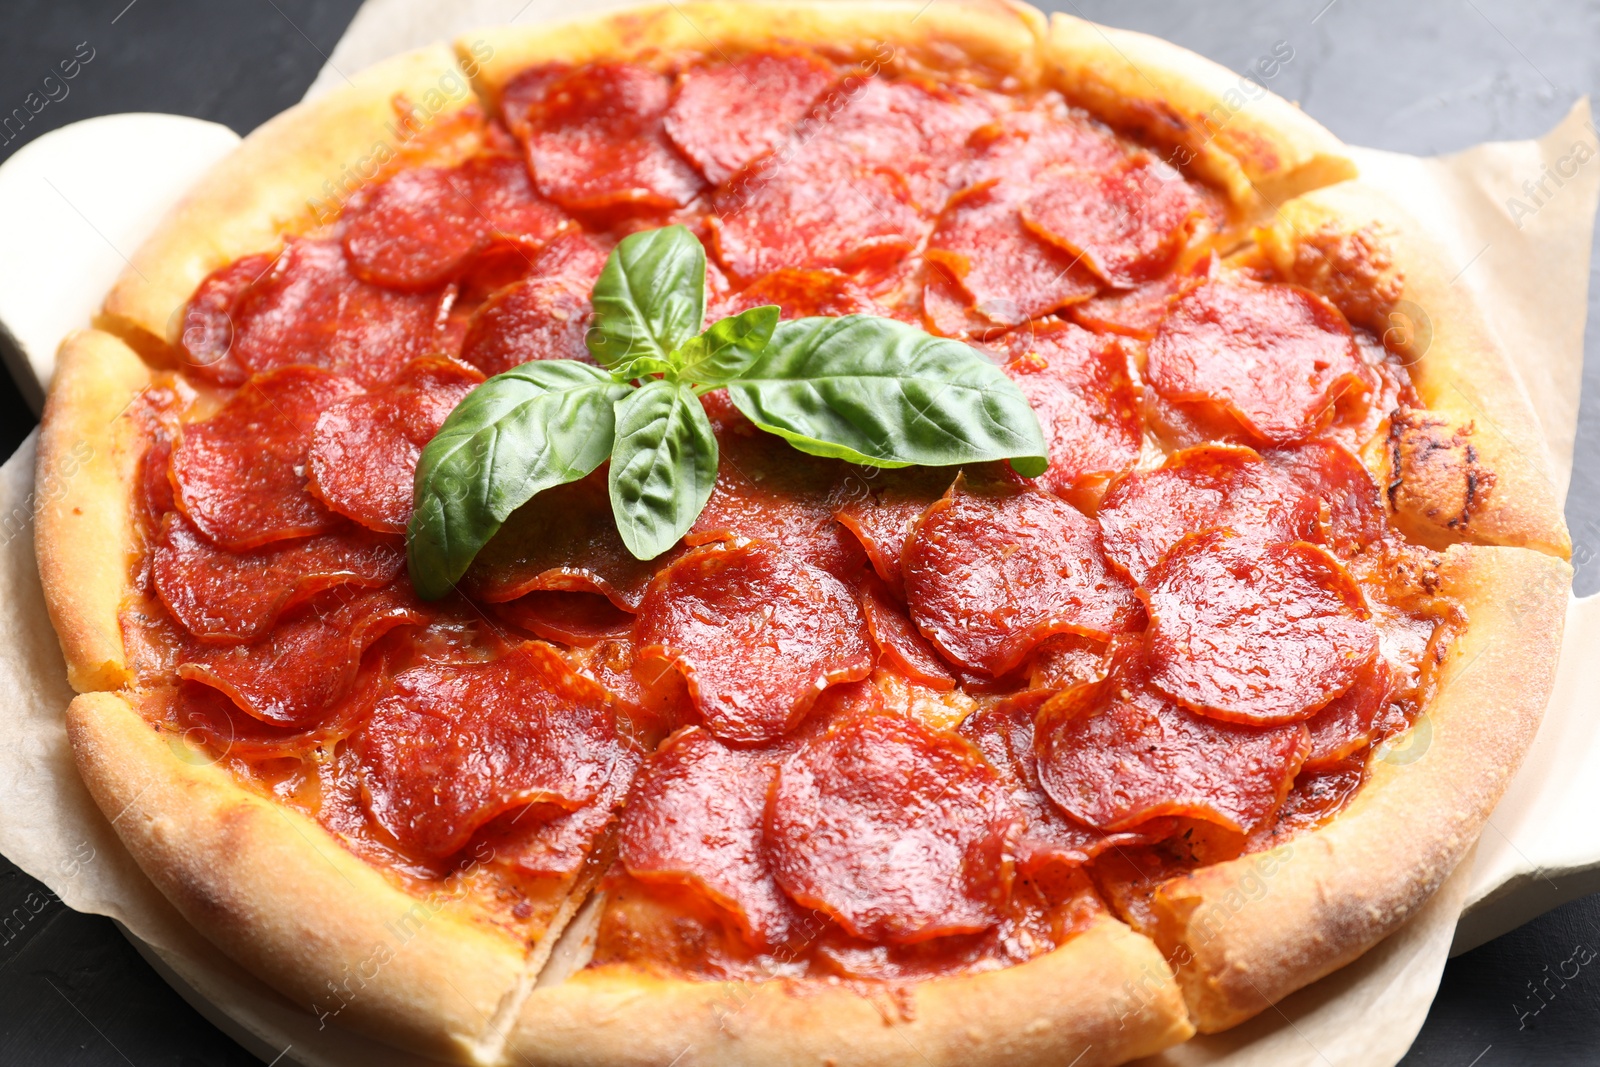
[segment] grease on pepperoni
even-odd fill
[[[244,550],[278,540],[328,531],[340,521],[306,489],[306,464],[314,427],[323,410],[360,390],[352,381],[312,367],[287,367],[251,378],[212,418],[185,426],[172,455],[171,470],[178,506],[209,540],[228,549]]]
[[[403,533],[411,517],[415,471],[422,449],[437,432],[452,409],[484,378],[476,369],[446,358],[436,357],[412,362],[401,380],[375,392],[349,397],[323,410],[316,423],[308,456],[309,489],[324,505],[374,531]]]
[[[852,936],[901,944],[982,931],[999,922],[1012,879],[1011,845],[1018,818],[995,772],[968,742],[951,733],[936,733],[914,721],[889,714],[845,713],[782,763],[770,806],[769,853],[777,880],[796,902],[828,913]]]
[[[1327,770],[1366,747],[1372,740],[1375,723],[1391,692],[1391,668],[1380,656],[1347,691],[1332,700],[1306,722],[1312,744],[1304,766],[1309,771]]]
[[[927,509],[947,493],[956,475],[948,468],[912,467],[874,471],[869,481],[864,476],[836,511],[835,518],[859,540],[876,572],[899,597],[904,598],[904,583],[901,566],[904,546],[916,522]]]
[[[623,611],[636,611],[652,577],[666,560],[640,561],[628,551],[615,527],[604,468],[582,479],[545,490],[512,513],[475,560],[465,579],[468,588],[480,599],[496,603],[514,600],[536,590],[599,593]]]
[[[495,615],[544,639],[576,647],[590,648],[609,641],[627,637],[631,632],[634,620],[632,614],[617,607],[603,596],[590,592],[536,590],[507,602],[494,605]]]
[[[437,326],[442,312],[440,292],[400,292],[366,283],[351,272],[340,244],[332,239],[290,238],[271,270],[242,292],[229,312],[233,323],[233,345],[230,355],[246,372],[257,373],[297,363],[322,367],[353,378],[367,386],[393,380],[411,360],[431,353],[436,347]]]
[[[547,66],[525,72],[504,89],[504,105],[512,127],[526,147],[528,163],[541,194],[573,211],[624,210],[665,211],[688,204],[704,185],[699,175],[676,153],[662,129],[672,83],[668,77],[641,66],[616,63],[593,63],[577,67]]]
[[[1020,211],[1023,224],[1033,233],[1075,257],[1113,288],[1130,288],[1154,279],[1172,264],[1202,203],[1177,171],[1148,156],[1138,154],[1106,170],[1060,169],[1040,176]]]
[[[623,818],[620,837],[620,859],[631,875],[647,882],[687,885],[732,916],[746,938],[759,949],[781,946],[797,927],[798,909],[774,881],[764,840],[763,825],[769,789],[775,776],[777,759],[773,753],[729,748],[701,727],[688,727],[669,738],[643,765]]]
[[[881,580],[872,580],[862,584],[861,599],[862,609],[869,634],[878,651],[880,664],[900,673],[912,682],[940,691],[954,689],[955,679],[936,651],[883,586]]]
[[[628,771],[607,694],[592,682],[574,673],[551,646],[531,641],[492,659],[429,662],[399,673],[352,740],[371,817],[404,849],[428,858],[443,859],[460,850],[480,827],[500,814],[527,806],[571,812],[595,800],[613,774]]]
[[[374,587],[393,582],[405,565],[404,548],[388,539],[331,534],[275,543],[258,549],[232,552],[212,546],[181,514],[169,513],[163,521],[152,551],[151,575],[156,592],[176,620],[198,639],[220,643],[251,641],[263,635],[284,611],[326,589],[343,585]]]
[[[763,542],[741,542],[731,546],[709,545],[688,553],[662,572],[652,583],[640,608],[634,636],[642,657],[657,659],[677,668],[687,679],[694,702],[710,731],[722,740],[757,744],[778,738],[800,720],[827,686],[863,678],[872,670],[874,655],[854,593],[838,579]]]
[[[402,171],[378,185],[359,191],[343,212],[343,244],[354,273],[368,282],[396,288],[427,289],[459,277],[473,256],[496,242],[513,243],[532,251],[569,225],[564,213],[535,194],[523,161],[513,157],[485,153],[452,167],[419,167]]]
[[[917,627],[955,663],[996,678],[1014,668],[1044,638],[1063,631],[1101,638],[1137,627],[1142,613],[1130,584],[1105,562],[1098,526],[1069,504],[1043,491],[1003,488],[975,490],[958,481],[947,496],[928,509],[905,546],[902,563],[908,605]]]
[[[1327,551],[1304,542],[1264,544],[1217,531],[1189,536],[1173,547],[1151,575],[1143,592],[1151,618],[1147,639],[1150,683],[1176,700],[1207,717],[1258,725],[1305,720],[1356,682],[1378,652],[1378,637],[1359,587]]]
[[[717,303],[711,318],[731,316],[758,306],[777,305],[785,319],[816,316],[840,317],[853,314],[885,314],[884,310],[847,275],[835,270],[781,269],[762,276],[742,290],[728,294]]]
[[[1122,343],[1114,338],[1097,336],[1075,325],[1063,324],[1014,331],[1003,338],[1001,346],[1010,358],[1003,369],[1016,382],[1038,418],[1046,440],[1050,465],[1037,483],[1059,494],[1066,494],[1089,480],[1102,485],[1107,478],[1132,466],[1140,454],[1143,431],[1141,393]]]
[[[1206,401],[1231,415],[1251,436],[1270,444],[1286,444],[1306,438],[1333,418],[1335,402],[1349,390],[1365,388],[1363,369],[1350,328],[1334,306],[1310,291],[1282,284],[1214,280],[1187,290],[1173,302],[1148,349],[1147,375],[1154,388],[1168,400],[1178,402]]]
[[[240,385],[250,374],[232,353],[235,336],[232,312],[241,295],[273,266],[274,258],[263,253],[240,258],[208,275],[194,292],[184,310],[179,343],[183,353],[185,369],[202,379],[221,385]]]
[[[805,116],[815,99],[835,80],[833,69],[819,58],[802,52],[754,53],[729,62],[692,67],[679,75],[663,124],[668,137],[712,185],[721,185],[752,161],[775,148]]]
[[[385,633],[397,627],[424,625],[429,617],[408,592],[384,589],[333,599],[278,625],[258,643],[225,647],[199,646],[177,667],[180,677],[216,688],[257,719],[276,726],[302,728],[310,725],[351,690],[365,650]]]
[[[1052,800],[1075,819],[1106,832],[1130,831],[1158,817],[1179,816],[1213,822],[1235,832],[1246,832],[1272,813],[1291,784],[1310,745],[1304,724],[1261,728],[1221,722],[1188,711],[1148,684],[1138,640],[1125,638],[1114,643],[1112,671],[1102,683],[1082,686],[1059,695],[1043,708],[1037,722],[1035,747],[1041,784]]]

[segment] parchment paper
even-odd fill
[[[189,1000],[264,1060],[324,1067],[424,1063],[318,1022],[230,962],[183,921],[136,867],[76,775],[61,724],[71,694],[37,579],[32,536],[34,439],[0,468],[0,653],[0,850],[77,910],[112,916]],[[1600,671],[1569,642],[1557,694],[1527,768],[1498,812],[1473,864],[1464,864],[1410,924],[1359,961],[1228,1034],[1202,1039],[1149,1062],[1162,1065],[1376,1065],[1396,1062],[1413,1039],[1435,994],[1463,900],[1499,901],[1501,922],[1520,913],[1505,903],[1532,898],[1496,890],[1539,882],[1540,873],[1600,868],[1600,835],[1591,827],[1594,804],[1571,808],[1568,789],[1600,770],[1592,712]],[[1582,100],[1564,122],[1540,141],[1493,144],[1434,160],[1361,150],[1363,173],[1419,217],[1464,268],[1458,282],[1470,286],[1512,354],[1542,421],[1563,486],[1569,474],[1576,416],[1589,247],[1600,167],[1584,165],[1537,212],[1513,220],[1507,198],[1585,143],[1593,159],[1596,139]],[[475,0],[444,6],[421,0],[368,0],[308,96],[375,60],[475,25],[570,15],[570,6],[543,0]],[[7,248],[8,256],[30,258],[40,276],[71,276],[78,265],[71,242]],[[1592,603],[1574,603],[1574,634],[1600,635],[1600,614]],[[0,215],[25,208],[0,196]],[[31,352],[32,366],[49,366],[48,358]]]

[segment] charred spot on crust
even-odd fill
[[[1481,512],[1496,481],[1495,473],[1483,465],[1478,451],[1471,439],[1476,424],[1457,425],[1444,417],[1423,410],[1402,408],[1391,418],[1388,439],[1390,475],[1385,491],[1391,510],[1402,527],[1425,542],[1436,540],[1440,531],[1463,536],[1475,515]]]
[[[1341,229],[1337,224],[1327,223],[1307,233],[1298,235],[1289,269],[1289,279],[1326,297],[1353,323],[1382,334],[1388,325],[1388,313],[1404,292],[1404,276],[1395,266],[1388,240],[1375,223],[1352,232]]]

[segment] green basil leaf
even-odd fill
[[[623,541],[633,555],[642,560],[653,559],[673,546],[689,530],[709,499],[717,473],[719,447],[699,399],[688,385],[659,380],[647,383],[616,403],[615,441],[609,473],[609,491],[615,520]]]
[[[586,476],[608,457],[614,441],[614,405],[632,390],[598,368],[571,360],[532,361],[489,379],[460,402],[422,452],[414,480],[414,512],[407,531],[408,562],[413,585],[424,600],[447,595],[482,548],[514,509],[542,490]]]
[[[684,226],[678,225],[640,232],[627,236],[612,250],[592,290],[593,322],[585,343],[598,362],[621,378],[639,377],[629,369],[640,360],[666,361],[670,353],[701,332],[704,323],[706,259],[703,245]]]
[[[1047,467],[1046,445],[1036,417],[1017,385],[999,368],[964,343],[934,336],[894,320],[856,314],[840,318],[804,318],[780,323],[756,360],[728,390],[733,403],[758,427],[781,436],[802,452],[881,467],[937,466],[1010,459],[1019,473],[1034,477]]]
[[[753,362],[768,342],[781,314],[780,308],[774,304],[749,309],[734,316],[721,319],[700,335],[687,341],[679,350],[676,361],[680,380],[697,384],[720,385],[739,377]]]

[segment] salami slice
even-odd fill
[[[875,571],[899,597],[904,598],[904,583],[901,564],[904,547],[916,522],[928,508],[947,493],[956,475],[948,468],[912,467],[865,472],[836,512],[835,518],[861,542]]]
[[[484,377],[473,368],[446,358],[436,357],[412,362],[401,380],[372,393],[349,397],[330,406],[317,419],[308,456],[309,491],[328,507],[374,531],[403,533],[411,517],[415,471],[422,449],[435,434],[451,411]]]
[[[886,315],[886,311],[869,296],[847,275],[835,270],[813,270],[783,269],[762,276],[741,291],[730,293],[715,306],[711,319],[735,315],[747,309],[768,305],[778,305],[785,319],[817,316],[841,317],[852,314]]]
[[[1038,418],[1046,440],[1050,465],[1037,484],[1063,496],[1090,481],[1102,486],[1109,477],[1132,467],[1140,453],[1143,431],[1141,390],[1133,375],[1128,355],[1117,338],[1097,336],[1075,325],[1064,324],[1014,331],[1004,336],[1001,346],[1010,358],[1004,370],[1017,383]]]
[[[1106,833],[1066,816],[1046,795],[1039,781],[1034,748],[1034,720],[1042,695],[1032,694],[1017,698],[1011,698],[975,712],[962,722],[958,732],[972,743],[998,772],[1001,782],[1010,792],[1011,803],[1022,816],[1022,829],[1016,844],[1019,872],[1026,876],[1050,864],[1083,865],[1105,850],[1151,844],[1171,835],[1176,828],[1176,819],[1154,818],[1132,832]]]
[[[526,148],[529,165],[540,193],[572,211],[665,211],[688,204],[704,186],[700,177],[674,150],[662,128],[672,82],[668,77],[635,64],[593,63],[573,68],[543,67],[526,72],[505,90],[505,106],[524,109],[510,121]]]
[[[378,587],[393,581],[405,566],[404,547],[390,539],[331,534],[275,543],[255,550],[232,552],[212,546],[181,514],[169,513],[163,520],[152,554],[151,574],[155,590],[170,612],[192,635],[209,643],[251,642],[264,634],[284,611],[326,589],[343,585]]]
[[[1106,494],[1097,513],[1107,554],[1141,584],[1169,549],[1186,534],[1227,528],[1247,537],[1271,542],[1313,538],[1317,512],[1315,500],[1277,476],[1277,472],[1254,451],[1242,446],[1200,445],[1174,453],[1158,469],[1131,474],[1115,484]]]
[[[846,713],[782,763],[770,807],[769,854],[777,880],[797,903],[824,911],[853,936],[902,944],[985,930],[999,921],[1012,877],[1011,843],[1019,820],[995,772],[969,743],[953,734],[937,734],[917,722],[891,715]]]
[[[428,289],[458,278],[472,257],[496,241],[512,242],[533,251],[569,225],[567,215],[535,194],[523,161],[513,157],[483,153],[453,167],[420,167],[403,170],[385,181],[357,192],[343,212],[342,239],[353,273],[374,284],[405,289]]]
[[[1391,671],[1384,658],[1374,658],[1370,668],[1345,692],[1332,700],[1306,722],[1312,745],[1305,764],[1307,771],[1327,771],[1371,743],[1375,721],[1391,693]]]
[[[428,622],[423,609],[408,593],[385,588],[335,600],[278,625],[266,638],[254,644],[226,647],[200,646],[177,667],[180,677],[219,689],[251,716],[275,726],[301,728],[309,726],[352,689],[364,651],[386,632],[400,626],[418,626]]]
[[[761,541],[726,546],[710,545],[691,551],[654,579],[641,605],[634,635],[642,657],[662,659],[682,672],[708,729],[721,740],[747,744],[773,740],[795,725],[828,685],[863,678],[873,669],[873,653],[861,612],[850,589],[836,578]]]
[[[494,293],[473,315],[468,322],[461,346],[461,358],[491,377],[528,361],[548,359],[569,359],[593,363],[585,342],[591,308],[587,293],[560,279],[530,278]]]
[[[210,541],[236,552],[287,538],[324,532],[340,522],[307,491],[305,469],[314,426],[322,410],[360,390],[352,381],[312,367],[288,367],[251,378],[212,418],[186,426],[172,454],[171,473],[179,508]]]
[[[1270,444],[1286,444],[1306,438],[1332,418],[1335,401],[1349,390],[1366,388],[1360,359],[1348,324],[1332,305],[1313,293],[1291,285],[1214,280],[1187,290],[1174,301],[1148,349],[1147,375],[1155,389],[1171,401],[1207,401],[1230,413],[1254,438]]]
[[[1043,491],[1002,488],[975,492],[959,480],[948,495],[927,510],[906,545],[902,561],[908,606],[917,625],[953,662],[995,678],[1014,668],[1045,637],[1064,631],[1102,638],[1139,626],[1142,614],[1129,582],[1109,567],[1102,552],[1099,528],[1069,504]]]
[[[1034,189],[1021,206],[1021,221],[1033,233],[1075,257],[1113,288],[1130,288],[1149,281],[1166,271],[1181,248],[1193,218],[1201,211],[1201,201],[1176,170],[1142,153],[1105,170],[1059,169],[1038,176]]]
[[[1075,819],[1106,832],[1131,830],[1166,815],[1210,821],[1236,832],[1246,832],[1271,814],[1295,777],[1310,745],[1304,724],[1262,728],[1222,722],[1191,713],[1148,684],[1137,639],[1114,641],[1112,671],[1102,683],[1078,687],[1049,702],[1039,715],[1035,745],[1041,784],[1052,800]]]
[[[971,159],[961,167],[966,186],[998,179],[1025,188],[1032,187],[1043,172],[1064,167],[1093,171],[1116,168],[1129,154],[1110,130],[1081,111],[1069,107],[1059,93],[1050,90],[1027,106],[1007,111],[973,131],[966,144]]]
[[[869,635],[879,654],[880,665],[898,672],[911,681],[936,690],[947,691],[955,687],[955,679],[928,640],[919,633],[901,607],[878,579],[863,582],[861,599],[863,612]]]
[[[531,641],[489,661],[429,662],[398,674],[353,740],[371,816],[404,850],[437,860],[457,853],[481,826],[500,814],[529,805],[546,806],[554,812],[575,810],[597,799],[613,774],[628,772],[607,695],[598,686],[574,673],[550,646]]]
[[[297,363],[323,367],[369,386],[393,380],[411,360],[433,353],[442,306],[440,292],[400,292],[369,284],[352,274],[340,244],[332,239],[290,238],[272,269],[243,292],[232,307],[233,345],[231,356],[246,372],[257,373]]]
[[[689,727],[673,735],[644,764],[622,820],[619,856],[631,875],[644,881],[692,886],[705,899],[727,912],[753,946],[766,951],[786,943],[797,926],[798,910],[773,879],[764,842],[763,823],[769,789],[775,777],[777,759],[772,753],[729,748],[701,727]]]
[[[1305,720],[1355,683],[1377,654],[1378,636],[1358,586],[1327,551],[1305,543],[1258,544],[1218,531],[1187,537],[1174,546],[1150,576],[1144,593],[1151,621],[1147,637],[1150,683],[1176,700],[1207,717],[1249,724],[1275,724]]]
[[[629,636],[635,619],[631,613],[618,608],[603,596],[590,592],[540,590],[531,592],[508,602],[494,605],[495,614],[502,619],[547,640],[571,646],[587,648]]]
[[[951,198],[929,239],[926,253],[933,296],[925,292],[925,306],[940,293],[939,286],[952,283],[962,291],[962,303],[983,319],[1000,325],[1015,326],[1094,296],[1100,288],[1093,274],[1078,261],[1077,255],[1051,246],[1024,227],[1019,213],[1024,187],[998,180],[965,189]],[[945,315],[935,315],[936,323],[946,335],[960,332]]]
[[[1322,542],[1341,552],[1356,551],[1384,537],[1388,528],[1377,484],[1358,458],[1339,444],[1325,440],[1313,440],[1288,448],[1266,452],[1264,456],[1272,470],[1290,487],[1288,495],[1305,497],[1310,502],[1301,506],[1317,510],[1315,532],[1304,539]]]
[[[832,68],[818,57],[800,52],[762,52],[718,64],[695,66],[680,74],[663,124],[668,137],[713,186],[721,185],[750,162],[772,150],[793,133],[819,95],[832,84],[836,76]]]
[[[236,386],[244,382],[250,374],[232,353],[235,336],[233,311],[242,294],[274,266],[274,256],[259,254],[241,258],[215,271],[203,280],[185,307],[179,343],[184,355],[185,369],[202,379],[221,385]]]
[[[480,553],[466,576],[467,587],[480,599],[495,603],[511,601],[537,590],[599,593],[620,609],[636,612],[651,578],[667,560],[640,561],[628,551],[615,527],[604,468],[582,479],[546,490],[515,511]]]

